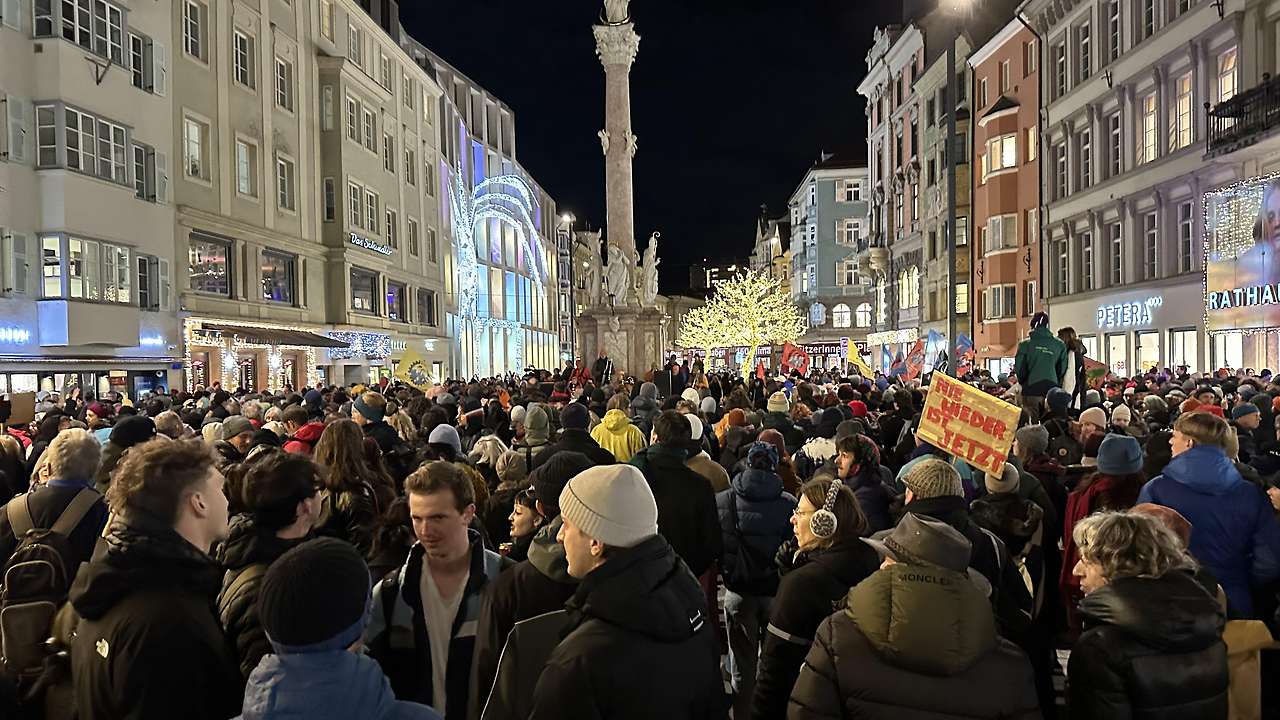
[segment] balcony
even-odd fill
[[[1206,143],[1206,158],[1220,158],[1250,147],[1274,135],[1280,127],[1280,77],[1274,78],[1264,73],[1262,83],[1211,108],[1206,104],[1208,116],[1208,135]]]

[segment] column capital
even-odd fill
[[[629,67],[634,61],[637,54],[640,37],[635,31],[631,22],[622,25],[593,26],[597,54],[602,63],[606,68],[619,65]]]

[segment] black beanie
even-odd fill
[[[142,416],[135,415],[121,419],[114,426],[109,436],[109,441],[124,448],[129,448],[154,438],[156,434],[155,426],[152,419]]]
[[[586,430],[590,422],[589,412],[586,406],[581,403],[573,402],[566,405],[560,412],[560,422],[562,427],[568,429],[575,429]]]
[[[558,451],[549,457],[530,474],[529,479],[537,499],[541,501],[547,508],[558,508],[560,494],[571,478],[595,465],[584,453],[571,451]]]
[[[258,612],[262,626],[277,654],[319,652],[347,649],[361,637],[370,600],[370,575],[365,561],[351,544],[335,538],[318,538],[303,543],[289,550],[271,564],[262,582],[258,600]]]

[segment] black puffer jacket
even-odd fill
[[[244,688],[234,655],[212,606],[223,574],[215,562],[161,521],[136,518],[128,522],[119,518],[112,522],[91,563],[81,568],[69,593],[70,604],[82,619],[70,651],[79,718],[183,718],[223,720],[239,713]]]
[[[737,593],[746,595],[773,596],[777,591],[779,580],[774,558],[779,548],[793,534],[790,520],[797,503],[796,497],[783,491],[782,482],[778,475],[765,469],[748,468],[734,477],[730,488],[715,495],[724,546],[722,570],[727,588]],[[743,561],[739,558],[753,558],[758,562]],[[742,542],[750,547],[744,551]]]
[[[273,652],[258,617],[257,600],[266,567],[303,540],[283,540],[268,532],[259,529],[251,516],[245,514],[234,517],[230,525],[228,538],[219,545],[215,553],[215,560],[226,570],[217,601],[219,618],[228,637],[235,645],[242,675],[247,679],[262,657]],[[232,594],[230,590],[240,576],[256,564],[262,566],[257,575],[248,577]]]
[[[834,611],[838,602],[849,590],[878,569],[881,560],[872,548],[859,540],[835,544],[824,550],[796,555],[794,545],[786,544],[778,551],[782,578],[774,601],[759,663],[751,719],[756,720],[774,720],[785,716],[788,701],[806,654],[809,650],[820,623]]]
[[[961,719],[978,718],[1040,719],[1040,713],[1031,666],[1017,646],[998,637],[986,597],[972,585],[965,574],[925,565],[896,564],[873,575],[848,592],[847,607],[823,621],[792,692],[788,718],[795,720],[853,717],[870,720],[897,720],[901,718]]]
[[[654,495],[658,511],[659,532],[668,541],[695,576],[699,577],[722,556],[722,541],[714,494],[707,480],[686,465],[687,453],[682,449],[674,448],[658,443],[642,450],[632,457],[629,463],[642,471]]]
[[[694,576],[660,535],[616,553],[603,565],[588,574],[566,606],[569,616],[569,632],[551,655],[537,683],[531,720],[566,720],[593,718],[650,720],[654,718],[724,720],[728,707],[719,668],[719,653],[702,590]]]
[[[1215,599],[1188,572],[1172,571],[1159,578],[1129,577],[1115,580],[1085,597],[1079,607],[1086,629],[1071,652],[1068,669],[1070,709],[1072,720],[1102,718],[1141,718],[1167,720],[1227,718],[1228,669],[1226,648],[1221,636],[1226,621]]]
[[[372,488],[366,483],[362,483],[353,489],[346,489],[337,493],[327,492],[322,494],[321,522],[314,531],[317,536],[334,537],[350,543],[366,558],[371,550],[373,529],[377,521],[376,504]]]
[[[615,464],[616,460],[611,452],[602,448],[590,435],[587,430],[572,428],[566,428],[561,431],[559,439],[555,442],[548,445],[532,457],[530,472],[543,464],[556,453],[562,451],[578,452],[584,454],[596,465],[606,465]]]

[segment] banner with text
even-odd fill
[[[932,379],[917,435],[921,438],[986,472],[999,475],[1007,458],[1021,410],[972,386],[935,372]]]

